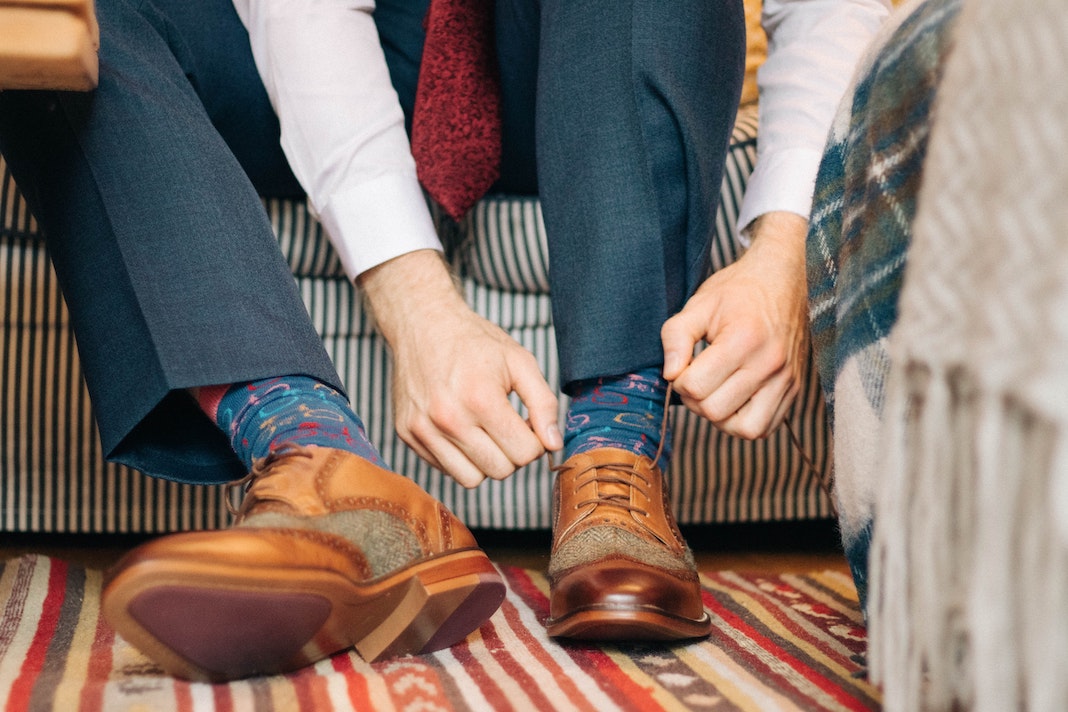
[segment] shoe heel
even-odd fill
[[[407,582],[407,591],[389,616],[369,634],[353,645],[361,656],[369,662],[410,654],[424,654],[448,647],[463,639],[483,624],[499,607],[505,595],[505,586],[499,575],[491,567],[490,571],[471,573],[442,580],[429,582],[416,575]]]

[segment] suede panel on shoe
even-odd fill
[[[339,512],[313,517],[300,517],[287,515],[277,512],[266,512],[244,518],[237,526],[243,528],[283,529],[321,532],[339,537],[349,542],[361,542],[359,548],[368,565],[370,577],[377,578],[400,568],[422,555],[420,543],[403,521],[386,512],[361,510]]]
[[[691,552],[687,549],[681,557],[658,543],[652,543],[625,530],[608,525],[587,527],[569,537],[567,541],[553,551],[548,571],[549,576],[558,575],[569,569],[610,557],[619,557],[631,559],[668,571],[692,580],[695,564]]]

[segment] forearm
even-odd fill
[[[291,167],[307,193],[311,207],[324,226],[350,278],[402,254],[426,248],[441,249],[417,178],[400,106],[394,90],[372,13],[375,4],[370,0],[235,0],[235,4],[248,30],[258,70],[280,120],[282,145]]]

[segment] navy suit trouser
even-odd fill
[[[0,92],[0,147],[44,231],[70,312],[106,455],[150,474],[190,482],[222,482],[243,474],[227,443],[184,391],[189,387],[301,373],[341,387],[272,236],[259,196],[301,196],[278,144],[279,128],[253,63],[246,35],[228,0],[96,0],[101,30],[100,87],[90,93]],[[553,305],[563,385],[595,376],[619,374],[663,363],[659,329],[705,277],[723,166],[744,72],[744,18],[740,0],[497,0],[496,19],[504,101],[504,148],[498,192],[540,195],[548,235]],[[392,77],[409,121],[421,53],[426,0],[379,0],[375,15]]]
[[[241,37],[244,31],[229,2],[170,2],[168,7],[126,0],[96,0],[101,32],[99,87],[89,93],[0,91],[0,148],[42,229],[68,306],[105,456],[148,473],[184,482],[226,482],[245,474],[223,433],[209,421],[185,388],[302,373],[342,387],[309,317],[274,237],[258,193],[298,190],[278,149],[274,157],[257,152],[260,145],[278,143],[278,128],[252,62],[247,41],[225,44],[197,29]]]

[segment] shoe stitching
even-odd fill
[[[667,574],[680,581],[691,583],[699,581],[699,575],[695,568],[691,568],[686,562],[681,562],[681,568],[671,568],[655,566],[649,567],[648,561],[644,561],[619,553],[612,553],[599,558],[594,562],[585,562],[576,564],[559,571],[547,573],[551,581],[559,581],[577,571],[589,572],[591,566],[600,566],[610,562],[622,562],[633,563],[644,567],[648,567],[659,573]]]

